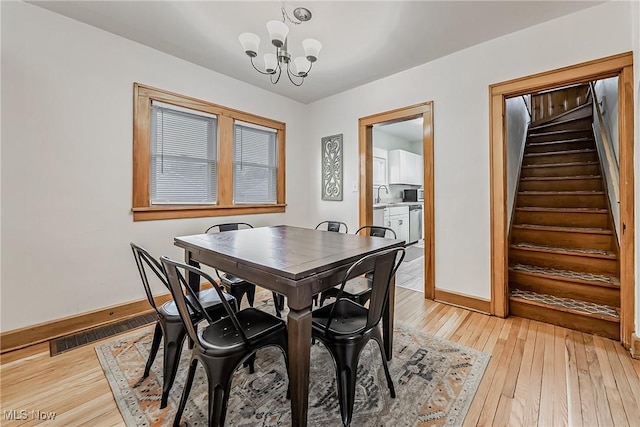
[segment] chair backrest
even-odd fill
[[[340,288],[336,297],[336,302],[341,299],[346,283],[351,279],[361,274],[363,267],[367,268],[373,262],[373,280],[367,320],[367,329],[376,325],[380,320],[382,316],[384,307],[388,298],[389,284],[403,260],[405,256],[405,251],[404,247],[399,247],[370,254],[362,258],[353,264],[347,271],[341,283]],[[329,316],[326,326],[327,331],[333,318],[336,305],[334,304]]]
[[[242,222],[232,222],[234,223],[229,223],[217,224],[213,225],[206,230],[205,233],[213,233],[229,231],[238,230],[244,228],[252,228],[254,227],[250,224]]]
[[[147,298],[151,306],[157,311],[158,311],[155,303],[153,294],[151,290],[147,274],[147,270],[150,269],[165,286],[169,289],[169,284],[162,268],[162,265],[143,248],[133,243],[130,243],[136,263]]]
[[[367,232],[369,236],[378,237],[386,237],[396,239],[397,236],[394,230],[390,228],[381,226],[364,225],[357,230],[354,234],[359,234],[363,230]]]
[[[199,279],[203,279],[211,283],[218,295],[225,310],[237,332],[247,346],[250,346],[250,342],[242,329],[238,320],[234,312],[221,289],[214,279],[203,271],[195,267],[176,261],[172,260],[165,256],[160,259],[168,280],[170,290],[179,312],[181,318],[189,336],[193,342],[200,343],[196,328],[192,319],[193,313],[189,311],[190,308],[210,324],[214,321],[203,307],[192,289],[186,282],[185,277],[192,273],[197,274]]]
[[[323,221],[316,226],[315,229],[318,229],[326,224],[326,231],[335,232],[341,232],[341,228],[345,227],[344,228],[344,233],[348,233],[348,227],[346,223],[338,221]]]

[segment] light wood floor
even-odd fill
[[[423,299],[420,293],[398,287],[396,301],[396,321],[404,324],[486,352],[492,357],[465,421],[465,425],[528,426],[595,425],[606,426],[640,426],[640,361],[631,359],[628,353],[615,341],[521,318],[500,319]],[[92,346],[83,347],[51,358],[43,345],[29,351],[27,357],[11,360],[27,353],[4,357],[0,370],[1,385],[0,404],[2,413],[0,423],[5,426],[38,424],[32,419],[17,422],[5,420],[5,411],[18,410],[52,412],[58,413],[51,425],[72,426],[79,425],[102,426],[119,425],[123,423]]]

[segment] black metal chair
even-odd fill
[[[347,289],[343,291],[344,296],[364,306],[369,299],[371,292],[371,283],[372,275],[368,273],[361,277],[352,278],[347,286]],[[396,239],[397,237],[395,231],[389,227],[365,225],[359,228],[354,234],[360,234],[361,230],[367,232],[369,236],[378,237],[391,238]],[[319,305],[322,306],[327,298],[337,297],[339,288],[336,287],[322,292]]]
[[[236,298],[239,307],[244,294],[246,295],[249,306],[253,308],[255,299],[256,285],[243,279],[227,273],[221,272],[215,269],[216,274],[225,290]],[[204,233],[217,232],[222,232],[238,230],[244,228],[253,228],[252,224],[241,222],[215,224],[208,228]],[[281,318],[281,312],[284,307],[284,297],[274,292],[272,292],[276,315]]]
[[[158,307],[155,302],[146,271],[151,270],[169,291],[169,284],[159,261],[153,257],[143,248],[131,242],[131,246],[136,263],[149,303],[156,312],[157,318],[150,354],[146,363],[143,378],[148,376],[163,337],[164,337],[163,372],[163,389],[160,408],[166,407],[169,393],[175,379],[181,352],[186,332],[174,301],[170,301]],[[227,314],[221,303],[220,295],[212,288],[193,293],[190,302],[195,297],[204,308],[208,316],[217,319]],[[192,310],[191,320],[195,324],[202,320],[203,316]],[[236,301],[230,294],[221,294],[235,309]]]
[[[316,226],[315,229],[320,229],[320,228],[325,226],[326,224],[326,231],[337,232],[341,232],[348,233],[348,227],[346,223],[338,221],[323,221]],[[342,228],[344,228],[344,231],[342,231]]]
[[[350,267],[343,279],[335,302],[312,312],[312,336],[323,343],[335,360],[338,395],[342,420],[345,426],[349,426],[352,418],[356,385],[356,374],[360,353],[371,338],[378,344],[391,397],[395,399],[395,389],[390,375],[386,358],[384,354],[382,336],[379,324],[389,296],[389,284],[405,255],[405,249],[401,247],[371,254],[362,258]],[[369,269],[373,263],[373,287],[368,308],[345,297],[343,290],[348,281],[364,268]]]
[[[203,365],[208,381],[208,426],[224,426],[233,371],[242,363],[253,357],[258,349],[268,346],[277,346],[282,350],[288,373],[287,342],[286,322],[274,316],[251,307],[235,312],[225,299],[222,303],[226,311],[227,317],[214,321],[197,301],[194,301],[194,311],[201,313],[209,325],[198,331],[192,320],[187,302],[192,296],[192,291],[187,284],[184,277],[190,273],[194,273],[213,284],[215,290],[222,298],[223,294],[220,286],[208,275],[200,269],[162,257],[161,261],[167,276],[172,294],[185,327],[189,336],[194,342],[189,369],[180,403],[174,421],[174,426],[178,426],[190,392],[198,361]]]

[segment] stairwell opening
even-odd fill
[[[632,55],[627,53],[501,83],[490,86],[491,195],[492,313],[502,317],[512,314],[619,339],[628,349],[634,329],[634,213],[633,174],[633,114]],[[612,186],[603,166],[606,161],[593,132],[601,132],[597,108],[605,104],[594,100],[594,81],[617,77],[618,153],[620,178],[616,203],[610,202]],[[520,110],[526,107],[529,123],[522,150],[514,155],[506,139],[513,127],[508,125],[509,103],[520,102]],[[612,214],[619,206],[616,221]],[[514,160],[523,166],[513,168]],[[617,222],[620,234],[616,233]]]

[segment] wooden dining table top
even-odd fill
[[[298,281],[342,265],[352,264],[364,256],[388,248],[402,246],[404,242],[399,240],[324,231],[293,226],[280,225],[217,233],[175,237],[176,245],[193,252],[204,251],[215,252],[219,258],[235,262],[294,281]]]

